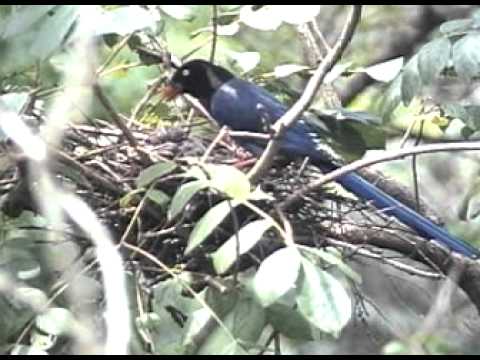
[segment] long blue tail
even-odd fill
[[[458,238],[450,234],[444,229],[408,207],[364,179],[358,173],[350,173],[336,179],[342,186],[362,199],[371,201],[373,205],[387,214],[394,217],[404,224],[409,226],[422,236],[428,239],[434,239],[454,251],[471,258],[476,258],[480,257],[480,250]]]

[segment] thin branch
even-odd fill
[[[213,30],[212,28],[213,34],[212,43],[211,47],[210,58],[210,63],[214,63],[216,48],[218,33],[217,35],[218,23],[218,12],[217,5],[212,5],[212,22]]]
[[[135,138],[132,134],[129,129],[126,125],[123,120],[115,110],[109,100],[106,96],[98,83],[95,83],[92,87],[95,94],[105,109],[109,114],[111,118],[119,128],[120,128],[127,139],[130,145],[136,149],[137,147],[137,142]]]
[[[480,142],[457,142],[459,143],[437,144],[424,145],[406,149],[402,149],[391,151],[387,151],[380,156],[369,159],[361,159],[339,168],[323,176],[318,180],[304,187],[286,199],[281,205],[281,209],[286,209],[295,203],[307,193],[318,189],[325,184],[351,172],[376,164],[400,159],[417,154],[431,153],[447,151],[467,151],[480,150]]]
[[[315,46],[317,47],[318,51],[322,53],[327,52],[327,53],[331,51],[332,49],[323,35],[323,34],[320,29],[319,30],[318,24],[316,19],[313,20],[307,24],[307,30],[310,34],[314,41]]]
[[[412,168],[413,180],[414,193],[415,203],[415,210],[418,211],[420,207],[420,202],[419,185],[418,181],[417,160],[417,156],[413,154],[411,164]],[[424,124],[425,120],[421,120],[420,125],[420,130],[415,142],[415,146],[418,146],[422,138]]]
[[[351,250],[353,252],[357,255],[359,255],[376,260],[382,263],[386,264],[395,268],[410,275],[431,279],[436,280],[440,280],[445,278],[444,274],[424,270],[416,268],[413,266],[386,257],[381,254],[376,253],[368,250],[357,245],[352,244],[337,240],[327,239],[328,243],[336,247],[340,247]]]
[[[260,159],[249,173],[250,179],[255,183],[271,165],[274,157],[280,147],[280,143],[279,139],[284,135],[288,128],[292,126],[299,118],[304,111],[309,107],[322,83],[325,76],[333,67],[337,63],[353,36],[355,28],[359,21],[361,16],[361,5],[353,5],[351,13],[337,42],[333,49],[326,56],[310,79],[303,93],[296,103],[271,127],[274,133],[272,140],[268,144]]]

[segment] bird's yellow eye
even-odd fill
[[[186,69],[183,69],[182,72],[182,76],[187,77],[190,75],[190,70]]]

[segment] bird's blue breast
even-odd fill
[[[240,131],[265,132],[268,128],[269,124],[272,124],[280,118],[287,110],[287,108],[261,87],[240,79],[234,78],[224,84],[219,88],[211,99],[210,104],[210,113],[219,124],[228,126],[234,130]],[[288,129],[281,143],[281,149],[286,152],[292,155],[303,156],[308,156],[317,151],[318,141],[313,134],[312,130],[301,118],[294,126]]]

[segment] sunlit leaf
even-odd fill
[[[193,196],[201,190],[205,189],[208,185],[207,181],[197,180],[186,183],[180,186],[172,199],[170,207],[168,213],[168,218],[171,219],[175,218],[183,209]]]
[[[42,350],[48,350],[50,349],[56,344],[58,337],[54,335],[42,333],[35,329],[30,333],[30,342],[32,346],[33,347]]]
[[[394,59],[377,64],[365,68],[365,73],[375,80],[383,82],[389,82],[393,80],[399,73],[403,67],[404,59],[403,57],[399,57]]]
[[[0,96],[0,109],[3,111],[12,111],[16,113],[19,113],[26,103],[29,97],[27,92],[20,92],[18,93],[8,93]]]
[[[10,352],[10,355],[49,355],[48,353],[43,350],[40,349],[33,346],[30,346],[18,344],[14,346]]]
[[[270,31],[275,30],[282,24],[282,19],[276,14],[276,10],[273,5],[268,5],[264,6],[257,10],[254,10],[252,5],[246,5],[241,8],[240,13],[240,20],[247,25],[258,30]]]
[[[254,69],[260,62],[261,58],[260,53],[256,52],[229,52],[229,56],[233,59],[235,64],[241,69],[244,74]]]
[[[217,27],[217,34],[221,36],[232,36],[239,32],[240,27],[238,23],[239,22],[237,22],[226,25],[222,25]]]
[[[37,328],[41,330],[45,333],[53,335],[60,335],[65,334],[72,328],[74,320],[73,314],[68,310],[64,308],[50,308],[43,313],[38,315],[35,320],[35,324]]]
[[[247,175],[235,167],[226,165],[215,165],[209,164],[204,167],[210,175],[210,186],[224,193],[233,199],[239,200],[243,200],[247,199],[250,193],[250,182]]]
[[[280,78],[287,77],[296,73],[301,72],[307,69],[308,69],[308,67],[303,65],[293,64],[283,64],[285,65],[280,65],[275,67],[274,70],[274,75],[276,78]]]
[[[231,208],[235,208],[234,207],[239,204],[232,201],[225,200],[216,205],[207,211],[207,212],[198,222],[195,226],[190,235],[185,253],[188,254],[206,240],[206,239],[212,232],[225,218],[230,212]]]
[[[255,201],[265,200],[266,201],[272,201],[276,199],[271,195],[263,191],[260,186],[257,186],[254,191],[251,192],[248,198],[248,200]]]
[[[195,16],[195,10],[194,6],[190,5],[159,5],[160,9],[168,15],[178,20],[188,20],[188,21],[192,20]]]
[[[304,259],[302,262],[302,268],[304,272],[304,277],[298,293],[297,300],[298,309],[315,327],[327,333],[337,336],[350,319],[352,313],[350,297],[341,283],[334,277],[327,272],[319,268],[310,262]]]
[[[300,25],[309,21],[311,21],[320,13],[321,5],[304,5],[300,6],[296,5],[276,5],[275,8],[278,17],[279,17],[284,21],[291,24],[296,25]]]
[[[298,277],[301,263],[301,258],[297,249],[292,247],[286,247],[275,252],[266,258],[261,264],[255,276],[254,283],[255,292],[261,303],[264,307],[269,306],[274,303],[289,290],[293,288]]]
[[[154,29],[159,18],[159,15],[157,11],[150,11],[140,6],[134,5],[130,5],[126,6],[123,6],[107,11],[102,10],[97,13],[98,19],[96,19],[95,34],[97,35],[112,34],[117,34],[123,36],[134,32],[138,30],[149,28]]]
[[[232,235],[219,249],[212,254],[213,264],[217,273],[221,274],[227,271],[239,256],[249,251],[254,246],[255,246],[262,237],[264,232],[272,226],[272,221],[265,219],[253,221],[242,227],[237,234]],[[237,251],[237,244],[238,246],[238,254]]]

